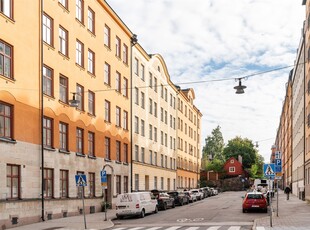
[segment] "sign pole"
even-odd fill
[[[105,209],[105,217],[104,221],[107,221],[107,207],[106,194],[106,192],[107,194],[106,189],[104,189],[104,197],[105,203],[104,201]]]
[[[279,191],[278,183],[278,179],[277,182],[277,218],[278,216],[279,202],[279,196],[278,189]]]
[[[269,189],[269,199],[270,213],[270,227],[272,227],[272,211],[273,213],[272,206],[272,200],[271,195],[272,197],[270,186],[271,188],[271,175],[269,178],[269,187],[268,185]]]
[[[85,208],[84,201],[84,185],[82,188],[82,197],[83,209],[84,221],[85,229],[87,229],[86,222]]]

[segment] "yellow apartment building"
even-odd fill
[[[130,120],[131,108],[130,102],[131,74],[130,62],[133,34],[104,0],[56,0],[50,1],[30,0],[1,0],[0,15],[0,127],[0,180],[5,183],[0,184],[0,226],[10,227],[43,220],[80,214],[83,210],[81,197],[84,192],[86,213],[96,212],[101,209],[100,204],[103,199],[103,190],[101,184],[100,171],[105,168],[107,175],[106,201],[113,202],[118,193],[129,191],[131,178],[131,124]],[[74,177],[79,174],[85,174],[87,186],[78,188]]]
[[[167,67],[161,55],[148,55],[140,45],[133,46],[132,71],[132,139],[132,168],[133,190],[138,191],[144,190],[149,191],[154,189],[167,191],[176,189],[176,99],[177,89],[171,81]]]
[[[186,189],[197,188],[199,185],[200,176],[201,158],[200,140],[201,134],[201,119],[202,115],[200,111],[195,107],[194,102],[195,97],[194,90],[190,88],[191,89],[179,89],[177,96],[177,189]]]

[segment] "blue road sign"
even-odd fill
[[[282,171],[282,160],[280,159],[275,159],[275,173],[283,172]]]
[[[105,170],[101,170],[103,171],[100,171],[101,179],[101,184],[103,188],[107,188],[107,174]]]
[[[269,164],[264,164],[263,168],[264,174],[266,177],[274,177],[275,175],[275,164],[273,163]]]
[[[86,175],[84,174],[77,174],[79,175],[75,175],[76,185],[77,186],[87,186],[87,184]]]

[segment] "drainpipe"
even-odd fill
[[[304,20],[303,29],[303,34],[304,52],[304,58],[303,62],[304,72],[304,106],[305,110],[304,115],[306,115],[306,80],[306,47],[305,30],[305,22]],[[305,181],[306,177],[305,168],[306,168],[305,166],[306,158],[305,160],[306,150],[306,124],[305,126],[306,117],[304,120],[304,146],[303,163],[303,174],[304,172],[303,180],[303,184],[304,190],[302,196],[302,200],[304,200],[305,192],[305,185],[306,185]]]
[[[41,90],[40,88],[41,109],[40,113],[41,127],[41,217],[42,221],[45,221],[44,206],[44,153],[43,130],[44,106],[43,86],[43,78],[42,80],[43,72],[43,37],[42,33],[43,19],[43,0],[41,0],[40,13],[41,18],[40,23],[40,30],[39,28],[40,36],[40,43],[39,43],[41,47],[40,58],[40,77],[39,75]]]

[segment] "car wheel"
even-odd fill
[[[145,210],[143,208],[140,214],[140,218],[144,218],[145,216]]]
[[[119,219],[123,219],[125,217],[121,216],[116,217]]]
[[[154,213],[158,213],[158,206],[156,205],[154,212]]]
[[[172,208],[175,208],[175,203],[173,201]]]
[[[184,205],[183,200],[180,201],[180,202],[181,207],[182,206]]]
[[[266,213],[268,212],[268,211],[267,207],[266,209],[263,210],[265,214]]]
[[[163,205],[163,210],[166,210],[167,208],[167,204],[165,202]]]
[[[246,211],[245,209],[242,210],[244,214]]]

